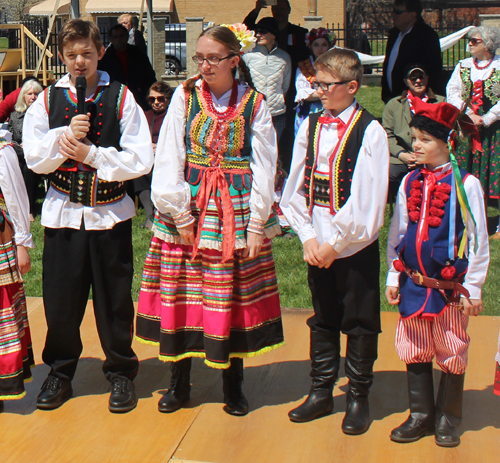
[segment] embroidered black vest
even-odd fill
[[[97,205],[109,204],[121,200],[125,194],[126,186],[125,182],[108,182],[98,179],[93,167],[71,160],[67,160],[55,172],[50,175],[51,185],[58,191],[69,196],[71,202],[93,207]],[[117,82],[113,82],[108,86],[99,87],[91,100],[86,102],[87,112],[91,114],[90,119],[91,126],[87,138],[97,147],[113,147],[120,151],[120,123],[126,91],[126,87]],[[51,86],[47,89],[45,97],[46,108],[49,115],[49,128],[55,128],[69,125],[73,116],[77,114],[77,101],[75,96],[66,88]]]
[[[354,121],[343,148],[341,146],[336,156],[337,160],[335,169],[330,168],[329,177],[325,183],[320,175],[315,177],[315,170],[318,156],[316,144],[316,137],[320,127],[319,117],[323,115],[323,111],[309,115],[309,141],[306,159],[305,182],[305,196],[307,205],[311,211],[317,197],[320,202],[329,207],[332,214],[336,213],[347,201],[350,195],[352,178],[366,128],[375,119],[366,109],[362,109]],[[317,178],[318,184],[314,183]]]

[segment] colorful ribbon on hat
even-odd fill
[[[454,224],[452,228],[451,223],[455,224],[456,215],[455,214],[456,208],[452,206],[455,206],[457,199],[461,210],[465,228],[463,234],[458,250],[458,258],[464,258],[468,232],[468,214],[472,220],[473,226],[472,231],[475,237],[474,252],[477,252],[478,247],[477,234],[477,225],[471,210],[465,190],[462,178],[455,155],[455,140],[457,135],[455,131],[451,131],[448,139],[448,144],[454,180],[452,180],[452,187],[450,195],[450,225],[449,248],[449,253],[453,243],[453,251],[454,249],[455,237]]]

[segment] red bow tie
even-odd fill
[[[324,117],[319,117],[319,121],[321,124],[325,124],[336,123],[343,126],[344,124],[344,122],[339,118],[332,117],[328,116],[322,116]]]

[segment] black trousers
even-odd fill
[[[101,345],[106,357],[103,368],[106,377],[109,381],[118,376],[132,379],[138,372],[138,360],[131,347],[133,335],[134,308],[131,296],[131,287],[133,275],[131,219],[117,224],[110,230],[85,230],[84,224],[80,230],[66,228],[58,229],[46,228],[43,258],[43,296],[48,330],[42,358],[44,362],[51,367],[51,374],[62,379],[72,380],[83,348],[80,333],[80,326],[83,319],[91,286],[96,323]]]
[[[308,281],[312,296],[314,314],[307,322],[312,331],[331,331],[342,332],[348,335],[373,335],[381,332],[380,313],[380,285],[379,281],[380,265],[380,258],[378,240],[354,255],[336,260],[328,269],[308,265]]]

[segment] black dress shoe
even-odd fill
[[[64,380],[51,375],[49,375],[43,384],[40,393],[37,398],[37,408],[43,410],[52,410],[59,407],[73,395],[73,392],[70,381]]]
[[[111,393],[109,401],[109,410],[114,413],[124,413],[134,409],[137,405],[137,399],[135,393],[135,387],[132,381],[127,378],[118,377],[111,380]]]

